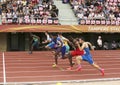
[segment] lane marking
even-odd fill
[[[41,72],[42,73],[48,72],[49,73],[49,72],[56,72],[57,73],[57,72],[62,72],[62,71],[60,71],[60,70],[63,70],[65,72],[66,71],[66,72],[71,72],[71,71],[68,70],[65,70],[65,68],[59,68],[59,69],[56,68],[55,70],[54,69],[52,70],[52,69],[41,70],[39,71],[39,69],[38,70],[31,70],[30,72],[29,69],[28,70],[21,70],[21,71],[17,71],[17,70],[15,71],[14,69],[13,71],[8,71],[7,73],[31,73],[32,72],[32,73],[40,73]],[[105,71],[109,71],[110,74],[110,70],[114,70],[115,71],[116,70],[116,71],[120,71],[120,68],[107,68],[107,69],[105,69]],[[88,71],[88,70],[93,72],[96,71],[96,69],[89,69],[88,67],[87,69],[82,69],[82,72],[85,72]],[[72,70],[72,72],[76,72],[76,71]],[[59,70],[59,69],[61,69]],[[21,68],[22,69],[22,68]],[[113,72],[112,72],[113,73]]]
[[[91,79],[77,80],[65,80],[51,81],[42,81],[38,82],[40,81],[28,82],[7,82],[7,84],[16,84],[14,85],[21,84],[41,84],[39,85],[44,84],[56,84],[57,82],[66,83],[82,83],[93,82],[97,82],[110,81],[119,81],[120,79],[120,78],[102,78],[100,79]],[[0,84],[4,84],[2,83],[0,83]]]
[[[5,60],[4,51],[3,53],[3,79],[4,85],[6,85],[6,75],[5,64]]]
[[[20,62],[16,63],[17,62],[12,62],[10,63],[9,64],[9,65],[13,64],[22,65],[26,65],[30,64],[34,65],[38,64],[42,65],[45,64],[46,65],[51,63],[46,62],[48,63],[44,62],[41,63],[37,62],[27,62],[29,63],[24,62]],[[115,63],[120,63],[120,61],[114,61],[116,62],[110,61],[96,61],[94,62],[102,64]],[[68,64],[66,62],[64,63],[59,63],[62,64]],[[85,61],[85,63],[86,63],[86,62]]]
[[[43,59],[39,60],[37,58],[33,58],[29,57],[29,59],[27,58],[21,58],[23,57],[16,58],[16,56],[14,57],[11,56],[11,58],[8,58],[7,61],[10,60],[20,60],[24,61],[22,60],[27,61],[34,61],[32,60],[39,61],[44,61],[42,62],[47,61],[53,61],[50,57],[50,60]],[[103,59],[109,59],[107,58],[101,58],[97,57],[99,58],[95,57],[94,58],[95,60],[99,60],[104,61],[102,60],[107,61],[105,60]],[[109,60],[118,60],[119,62],[120,57],[116,58],[110,57]],[[62,60],[61,58],[60,60]],[[18,56],[17,55],[17,57],[18,57]]]
[[[68,78],[68,76],[70,80],[70,77],[81,77],[82,80],[82,77],[86,77],[86,78],[89,77],[94,78],[96,76],[97,78],[97,75],[100,79],[102,76],[104,79],[104,76],[103,76],[99,73],[94,73],[96,74],[79,74],[81,75],[75,74],[73,74],[69,75],[71,74],[63,75],[58,75],[60,74],[53,75],[49,75],[45,76],[45,75],[40,76],[42,75],[38,75],[32,76],[34,75],[27,76],[23,75],[25,76],[19,75],[20,76],[16,76],[12,77],[14,76],[10,77],[6,77],[10,79],[16,78],[14,79],[22,79],[20,78],[24,79],[22,78],[29,79],[33,78],[31,79],[36,78],[52,78],[64,77]],[[113,75],[115,75],[111,77],[117,77],[115,76],[120,75],[120,73],[116,72],[117,73],[105,73],[105,76],[109,76]],[[108,78],[109,78],[110,77],[108,77]],[[61,78],[61,79],[62,79],[63,78]],[[88,79],[89,79],[90,78],[88,78]]]
[[[26,68],[26,69],[30,68],[31,70],[32,68],[48,68],[48,66],[25,66],[23,67],[23,66],[14,66],[14,67],[12,66],[7,67],[7,69],[19,69],[19,68],[22,69],[23,68],[23,69]],[[120,66],[120,64],[111,64],[111,65],[108,64],[99,64],[99,65],[104,65],[105,68],[106,66],[113,66],[114,68],[117,68],[115,66]],[[82,66],[84,66],[84,67],[89,66],[90,67],[90,65],[85,65],[83,64]],[[67,65],[66,66],[63,66],[67,68],[68,66]],[[49,66],[50,68],[52,68],[51,66]],[[108,67],[109,68],[109,67]],[[117,67],[118,68],[118,67]]]

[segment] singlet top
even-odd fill
[[[64,45],[67,46],[68,44],[68,42],[65,37],[62,36],[61,38]]]
[[[33,40],[36,42],[38,42],[38,38],[33,37]]]
[[[90,55],[90,51],[89,47],[85,48],[84,47],[85,55]]]
[[[63,47],[63,41],[62,43],[59,41],[62,41],[60,37],[55,38],[57,39],[52,39],[52,43],[53,42],[56,44],[62,44]]]
[[[47,40],[51,41],[52,40],[48,34],[47,36]]]

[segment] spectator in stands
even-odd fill
[[[112,10],[111,12],[110,10],[109,18],[111,21],[115,19],[115,17]]]
[[[103,47],[104,50],[108,50],[109,48],[109,46],[108,42],[104,42]]]
[[[119,12],[120,14],[120,11],[118,7],[116,7],[114,12],[113,13],[117,19],[117,17],[120,17]]]
[[[57,14],[53,11],[51,11],[51,17],[55,19],[57,16]]]
[[[12,15],[13,19],[13,23],[17,23],[18,18],[18,14],[15,12],[13,12],[13,17]]]
[[[56,6],[54,5],[53,4],[53,0],[8,0],[4,2],[3,2],[0,8],[1,8],[1,9],[2,21],[4,23],[8,23],[6,22],[11,23],[27,23],[36,22],[36,20],[45,18],[48,19],[46,18],[56,17],[57,19],[58,14],[58,10]]]
[[[51,11],[53,11],[58,17],[58,13],[59,11],[55,5],[53,5]]]
[[[118,41],[117,44],[118,48],[120,48],[120,41]]]
[[[105,20],[105,23],[107,19],[111,24],[111,21],[115,20],[115,22],[120,22],[119,21],[119,20],[117,21],[116,18],[117,20],[119,16],[120,18],[120,6],[118,2],[120,1],[115,2],[114,0],[113,1],[109,0],[85,0],[84,3],[81,4],[78,2],[82,0],[75,0],[75,1],[73,0],[73,2],[71,2],[72,7],[74,12],[75,12],[75,16],[76,14],[78,15],[82,15],[83,13],[83,18],[81,19],[86,19],[85,21],[88,19],[92,20],[96,20],[96,19],[100,21],[101,22],[103,20]],[[79,18],[77,15],[78,19],[79,19]]]
[[[111,49],[113,50],[117,49],[117,44],[114,40],[111,44]]]
[[[50,2],[48,5],[48,10],[52,10],[53,6],[54,5]]]
[[[88,19],[92,19],[90,20],[94,19],[95,13],[92,11],[90,11],[88,18]]]
[[[97,42],[97,46],[99,50],[101,50],[103,45],[101,36],[98,36]]]
[[[103,12],[105,15],[106,20],[110,19],[109,18],[109,11],[106,6],[105,8],[104,6],[103,11]]]

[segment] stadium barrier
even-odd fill
[[[83,32],[90,33],[88,32],[93,32],[100,33],[102,32],[105,33],[103,32],[108,33],[119,33],[120,31],[120,26],[115,26],[101,25],[56,25],[58,26],[54,25],[0,25],[0,32],[16,32],[14,31],[19,32],[41,32],[45,31],[56,32],[78,32],[78,33]]]
[[[59,23],[59,22],[58,18],[51,18],[43,19],[39,18],[35,19],[25,18],[24,19],[20,18],[16,19],[10,18],[6,19],[6,20],[2,18],[2,25],[8,25],[15,24],[15,25],[19,24],[23,25],[24,24],[33,24],[44,25],[48,25],[46,24],[51,25],[58,25]]]

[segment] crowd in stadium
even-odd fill
[[[71,2],[72,8],[75,14],[78,18],[79,20],[79,24],[109,24],[116,25],[114,24],[119,25],[120,23],[120,0],[74,0]]]
[[[23,23],[27,24],[29,23],[36,24],[34,23],[41,24],[58,24],[59,22],[58,18],[58,14],[59,10],[55,4],[54,6],[54,1],[52,0],[0,0],[3,1],[0,6],[0,14],[2,18],[2,22],[3,24],[16,23],[23,24]],[[95,25],[94,24],[100,25],[98,24],[106,25],[104,24],[111,25],[119,25],[120,23],[120,0],[62,0],[62,2],[69,2],[70,4],[71,5],[76,17],[78,17],[78,24],[82,25],[89,24]]]
[[[56,6],[57,5],[54,5],[52,0],[4,0],[1,4],[0,8],[0,12],[2,19],[2,23],[4,24],[8,23],[7,24],[13,23],[11,24],[15,23],[16,25],[16,23],[23,24],[30,24],[28,23],[37,24],[35,23],[40,24],[58,24],[58,10]]]

